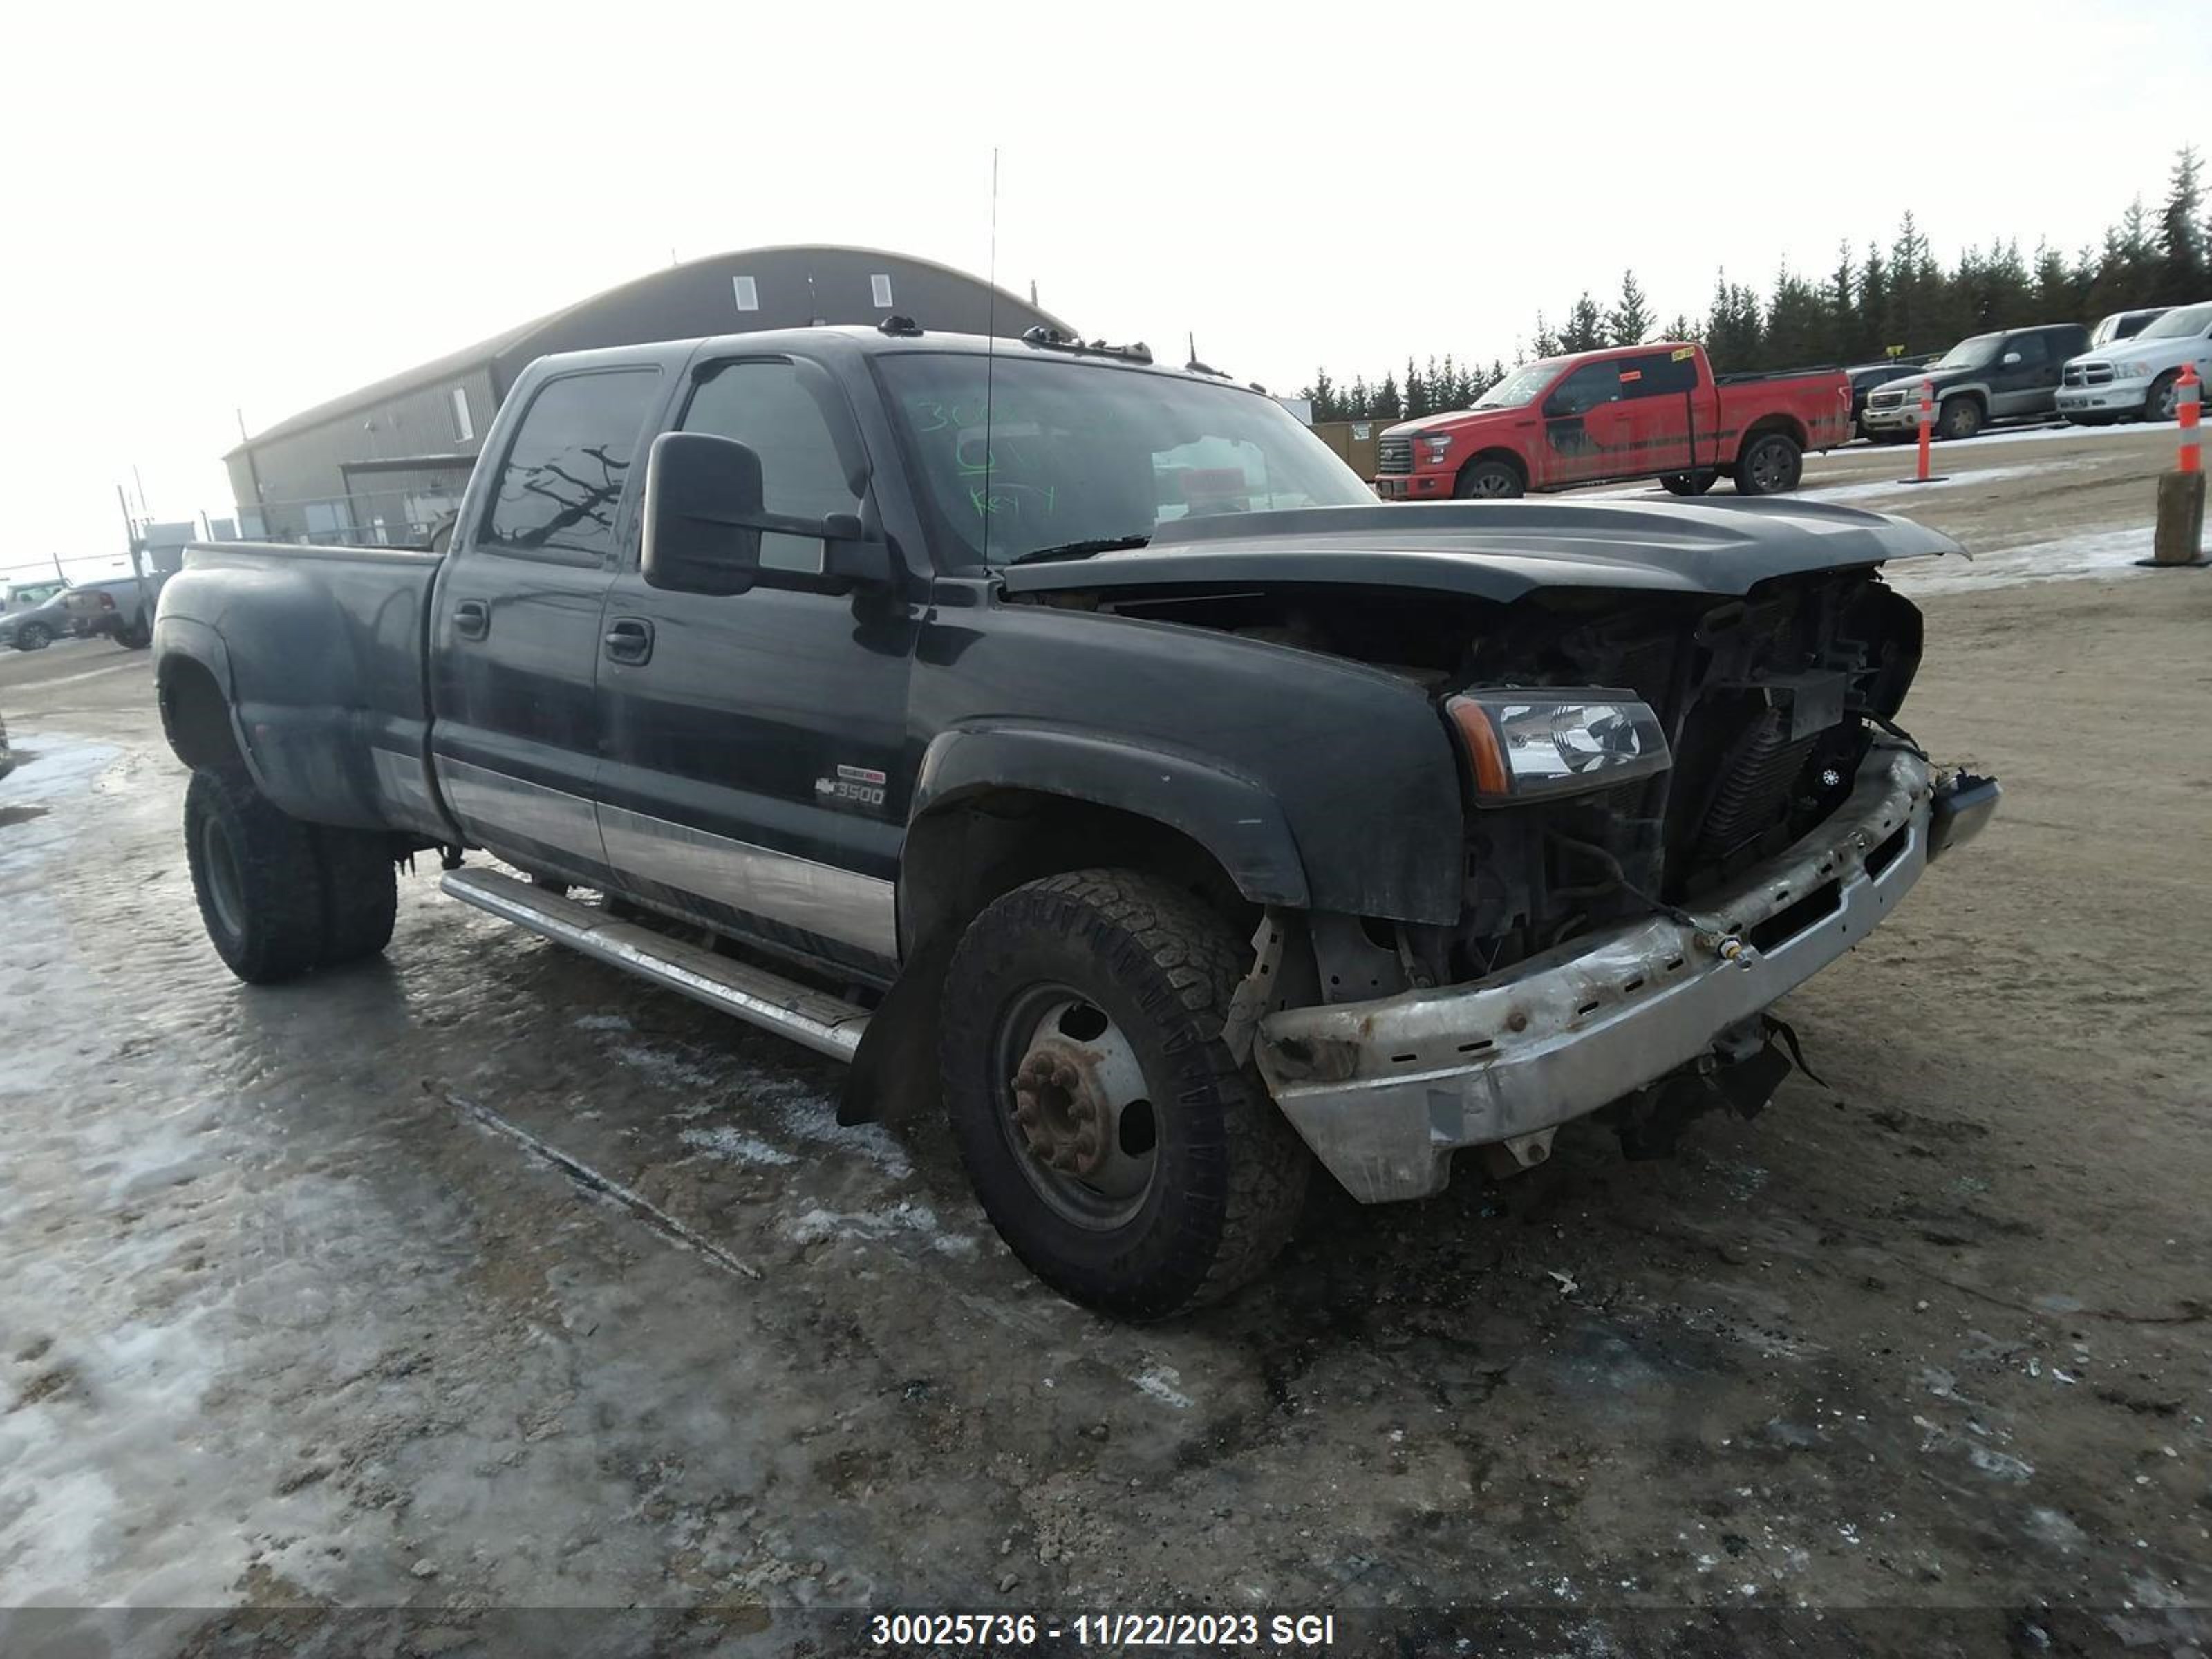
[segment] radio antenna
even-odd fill
[[[978,503],[982,523],[982,558],[988,568],[991,524],[991,487],[994,467],[992,415],[995,350],[996,237],[999,187],[999,148],[994,144],[992,152],[988,264],[988,268],[986,404],[983,434],[984,464],[982,490]]]

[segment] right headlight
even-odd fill
[[[1655,713],[1632,692],[1606,689],[1560,692],[1530,689],[1466,693],[1446,700],[1445,712],[1463,740],[1479,804],[1498,805],[1610,787],[1666,769],[1672,762],[1663,728]]]

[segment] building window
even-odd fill
[[[894,303],[891,280],[888,274],[874,274],[871,278],[873,303],[878,309],[889,309]]]
[[[476,436],[465,387],[455,386],[450,392],[457,441],[465,442],[472,440]]]
[[[737,308],[741,312],[757,312],[759,307],[756,279],[750,276],[736,276],[732,279]]]

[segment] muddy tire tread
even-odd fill
[[[324,883],[311,826],[281,811],[257,790],[241,769],[204,768],[194,770],[185,798],[186,852],[192,885],[212,942],[231,971],[246,982],[264,986],[296,978],[319,965],[324,945]],[[224,818],[249,918],[241,937],[229,941],[220,935],[204,867],[201,825],[210,814]]]
[[[395,863],[386,838],[375,832],[317,825],[313,833],[322,884],[322,945],[318,965],[331,968],[381,954],[390,942],[397,921],[397,884]]]
[[[1226,1181],[1218,1226],[1209,1230],[1187,1219],[1170,1253],[1191,1281],[1177,1293],[1140,1292],[1127,1301],[1092,1297],[1126,1318],[1159,1318],[1224,1298],[1261,1273],[1285,1244],[1301,1213],[1311,1167],[1311,1156],[1249,1067],[1239,1064],[1221,1038],[1224,1018],[1246,969],[1247,949],[1224,920],[1193,896],[1155,878],[1126,869],[1091,868],[1042,878],[1006,894],[984,912],[991,925],[971,931],[955,955],[948,988],[963,981],[962,957],[995,948],[1000,927],[1036,926],[1098,951],[1101,960],[1125,985],[1150,973],[1164,989],[1172,1011],[1147,1007],[1168,1029],[1166,1048],[1170,1054],[1195,1055],[1219,1107],[1196,1146],[1223,1166]],[[966,1083],[947,1046],[945,1082],[949,1098]],[[1032,1268],[1050,1279],[1046,1266],[1024,1256]],[[1206,1257],[1202,1274],[1188,1273],[1200,1255]],[[948,1008],[948,1027],[958,1018]]]

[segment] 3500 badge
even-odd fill
[[[843,803],[878,809],[885,804],[887,777],[882,770],[839,764],[834,776],[817,777],[814,786],[817,798],[829,804]]]

